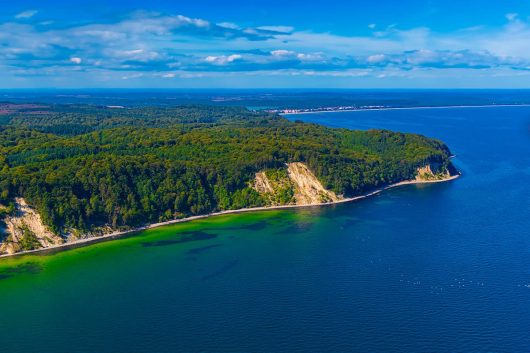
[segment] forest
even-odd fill
[[[0,104],[0,204],[12,205],[15,197],[24,197],[38,212],[53,232],[63,235],[68,229],[88,230],[105,225],[120,229],[215,211],[267,205],[267,201],[251,185],[256,172],[264,170],[282,170],[288,162],[305,162],[326,188],[340,195],[355,196],[383,185],[413,178],[418,167],[435,162],[451,168],[449,149],[443,142],[418,135],[380,130],[358,131],[330,128],[298,121],[292,122],[278,115],[250,111],[241,107],[194,106],[121,108],[85,105],[26,105]]]

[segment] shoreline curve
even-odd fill
[[[0,255],[0,260],[4,258],[15,257],[51,251],[52,252],[66,250],[105,241],[116,239],[139,232],[170,225],[229,214],[233,214],[297,208],[319,207],[352,202],[365,199],[383,192],[400,186],[422,184],[427,184],[448,182],[456,179],[460,177],[461,173],[443,179],[437,180],[409,180],[391,184],[361,195],[336,201],[315,204],[267,206],[220,211],[202,215],[191,216],[189,217],[151,224],[124,231],[119,231],[100,236],[83,239],[39,249],[23,251],[11,254],[6,254]]]

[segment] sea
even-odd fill
[[[463,176],[448,183],[403,186],[357,202],[327,206],[226,215],[153,229],[119,239],[54,253],[0,259],[0,350],[7,353],[28,352],[272,352],[530,352],[530,107],[475,107],[384,110],[288,115],[290,119],[352,129],[385,129],[422,134],[445,141],[455,156],[454,163]]]

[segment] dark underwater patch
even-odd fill
[[[212,244],[214,245],[210,245],[201,247],[194,248],[187,251],[187,254],[192,255],[196,255],[204,252],[208,250],[214,248],[219,247],[222,245],[220,244]]]
[[[276,233],[277,234],[297,234],[304,233],[308,231],[312,228],[314,223],[310,222],[297,222],[282,230]]]
[[[231,261],[213,272],[209,274],[202,277],[201,280],[207,280],[221,275],[227,272],[231,269],[235,267],[239,262],[240,261],[236,259],[236,260]]]
[[[192,231],[186,232],[178,233],[176,239],[172,239],[156,241],[148,242],[143,242],[140,244],[144,247],[152,247],[167,246],[189,242],[196,241],[213,239],[217,237],[219,234],[214,234],[201,231]]]
[[[214,228],[211,230],[220,231],[236,231],[241,230],[258,231],[262,230],[266,228],[270,225],[270,223],[266,221],[260,221],[255,223],[249,224],[247,225],[226,227]]]
[[[0,280],[5,279],[12,277],[16,275],[25,274],[36,274],[42,271],[42,268],[39,264],[35,263],[27,263],[25,264],[19,265],[15,267],[5,269],[0,271]]]

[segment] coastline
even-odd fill
[[[101,236],[82,239],[58,245],[33,250],[29,250],[10,254],[6,254],[0,255],[0,259],[57,250],[60,251],[109,240],[116,239],[134,233],[165,226],[218,216],[230,214],[237,214],[241,213],[298,208],[319,207],[356,201],[368,198],[377,195],[384,191],[401,186],[420,184],[426,184],[448,182],[459,178],[462,174],[457,174],[447,178],[438,180],[411,180],[395,183],[358,196],[343,199],[336,201],[315,204],[293,205],[265,206],[222,211],[201,215],[194,216],[157,223],[155,223],[140,227],[124,231],[118,231]]]
[[[445,109],[468,108],[480,108],[503,107],[530,107],[530,104],[488,104],[484,105],[467,105],[433,106],[404,107],[392,107],[370,108],[351,109],[323,110],[307,111],[293,112],[288,112],[286,113],[282,112],[277,113],[282,116],[295,115],[312,114],[329,113],[352,112],[380,111],[395,110],[408,110],[431,109]]]

